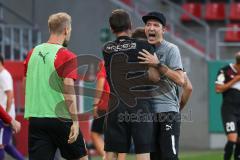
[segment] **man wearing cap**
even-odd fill
[[[105,120],[104,140],[105,144],[104,148],[106,152],[106,160],[112,160],[116,154],[119,160],[125,159],[125,153],[129,153],[132,137],[135,148],[136,158],[138,160],[150,160],[150,152],[154,151],[153,145],[154,141],[153,123],[150,122],[144,119],[149,114],[151,114],[150,109],[150,101],[142,98],[138,95],[142,95],[142,91],[135,90],[132,88],[140,87],[144,77],[142,73],[136,71],[140,69],[134,67],[140,67],[144,71],[149,67],[146,65],[138,65],[138,52],[145,49],[153,53],[154,51],[151,45],[143,41],[132,38],[130,38],[131,34],[131,22],[129,14],[123,10],[118,9],[113,11],[109,19],[109,23],[112,31],[116,36],[116,40],[108,42],[103,46],[103,54],[108,82],[110,86],[110,91],[112,95],[116,95],[116,99],[119,100],[117,104],[113,105],[114,100],[110,95],[108,107],[108,113]],[[136,101],[136,104],[131,103]],[[137,92],[137,96],[135,96]]]
[[[140,52],[141,56],[138,57],[143,61],[140,63],[148,64],[155,67],[159,71],[160,75],[160,79],[158,83],[163,84],[161,89],[157,90],[159,95],[153,97],[151,101],[154,113],[157,117],[157,121],[155,123],[156,143],[158,149],[156,153],[151,153],[151,160],[178,160],[178,147],[179,141],[180,129],[179,98],[177,88],[184,84],[184,76],[182,64],[179,50],[177,46],[171,43],[164,40],[163,35],[166,30],[166,18],[162,13],[158,12],[151,12],[141,18],[145,24],[145,32],[148,39],[148,42],[156,47],[156,53],[153,55],[146,51]]]

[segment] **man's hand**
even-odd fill
[[[11,124],[10,124],[12,128],[14,131],[14,133],[18,133],[20,131],[21,127],[21,123],[17,121],[14,119],[12,119]]]
[[[70,144],[76,141],[79,134],[79,125],[78,121],[74,121],[71,127],[69,136],[68,143]]]
[[[146,50],[144,48],[141,53],[141,51],[138,53],[142,56],[138,56],[138,60],[139,59],[143,61],[139,63],[146,64],[148,64],[154,67],[157,67],[157,63],[158,65],[160,61],[159,60],[155,52],[154,55],[153,55]]]

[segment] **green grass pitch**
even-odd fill
[[[190,152],[181,152],[180,155],[180,160],[222,160],[223,158],[223,152],[221,151],[194,151]],[[133,155],[128,155],[126,159],[129,160],[135,160],[135,156]],[[92,160],[101,160],[101,158],[99,157],[96,157],[92,158]]]

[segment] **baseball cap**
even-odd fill
[[[164,26],[166,26],[166,19],[163,13],[159,12],[149,12],[149,13],[143,16],[142,19],[145,24],[146,24],[148,20],[153,19],[157,20]]]

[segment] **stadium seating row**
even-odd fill
[[[227,6],[226,3],[217,3],[215,2],[211,3],[207,3],[205,7],[205,12],[203,15],[203,4],[201,3],[194,3],[190,2],[192,3],[186,3],[182,5],[182,8],[190,13],[196,17],[203,19],[209,22],[210,21],[224,21],[228,18],[232,23],[226,25],[226,27],[230,29],[225,32],[224,40],[227,42],[240,42],[240,15],[240,3],[231,3],[229,7],[229,14],[226,14],[226,10]],[[187,14],[182,14],[181,17],[181,21],[183,22],[187,22],[192,21],[192,18]]]
[[[229,14],[226,14],[226,8],[229,6],[225,3],[219,3],[213,2],[215,3],[207,3],[206,5],[199,3],[186,3],[182,5],[182,8],[198,18],[202,19],[202,18],[208,21],[225,21],[223,20],[228,19],[231,21],[240,21],[240,3],[231,3],[229,7]],[[191,21],[192,19],[187,14],[183,14],[181,17],[181,20],[184,21]],[[205,13],[203,13],[203,8],[205,5]]]
[[[231,27],[231,30],[227,30],[225,33],[224,41],[225,40],[227,42],[240,42],[240,24],[228,24],[227,27],[228,28],[230,29]]]

